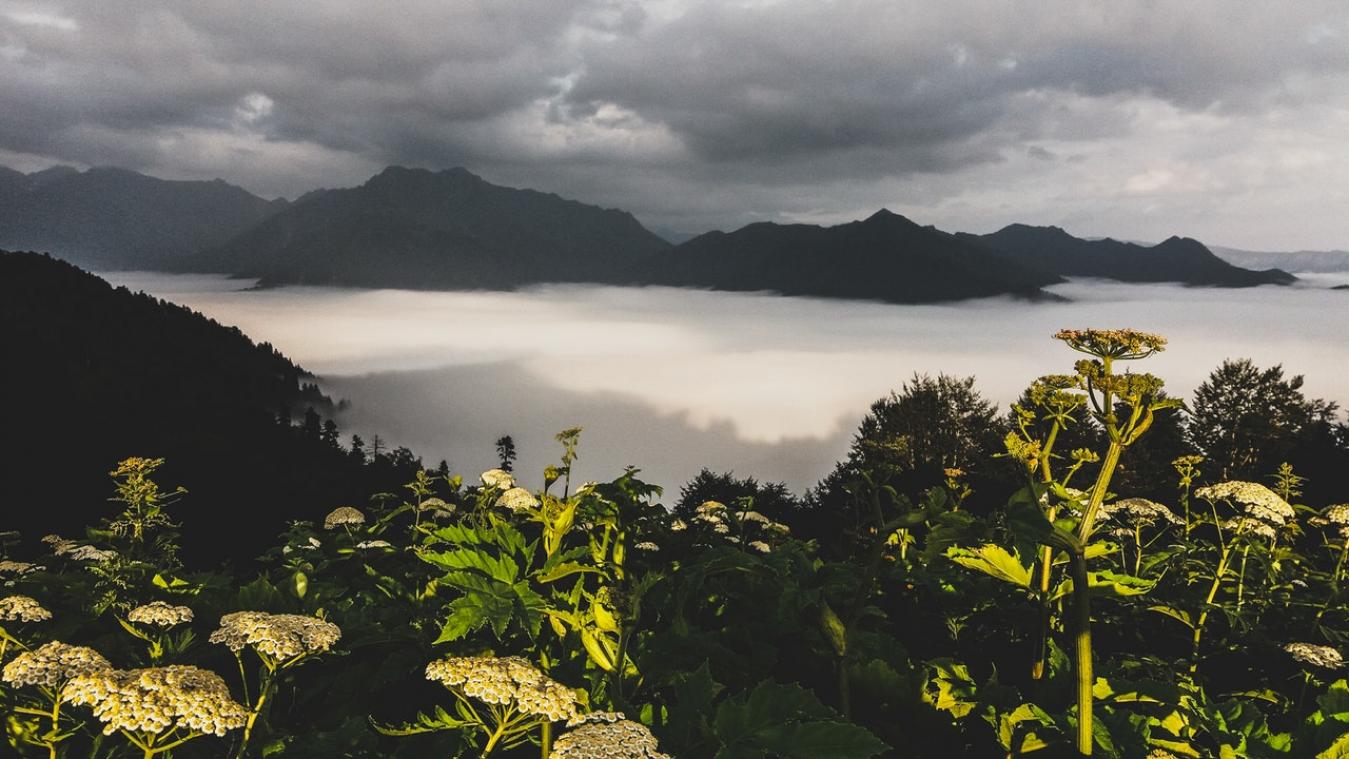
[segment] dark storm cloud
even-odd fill
[[[1343,106],[1349,65],[1349,15],[1335,3],[922,3],[879,0],[728,2],[589,0],[370,3],[353,1],[192,3],[0,1],[0,153],[47,161],[119,165],[174,176],[221,176],[262,192],[294,194],[313,186],[354,183],[387,162],[432,166],[464,164],[489,176],[631,208],[651,220],[705,225],[776,213],[841,212],[903,198],[896,181],[952,196],[944,177],[1003,182],[1070,163],[1042,159],[1114,151],[1113,142],[1153,139],[1135,103],[1164,103],[1177,113],[1231,120],[1309,114],[1320,105]],[[1174,164],[1199,147],[1177,145]],[[1267,153],[1256,160],[1278,165],[1284,154]],[[819,199],[832,182],[841,186],[827,203]],[[1233,184],[1220,176],[1205,191]]]

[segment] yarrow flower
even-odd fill
[[[362,541],[356,545],[356,549],[363,549],[367,550],[374,549],[379,549],[392,548],[393,546],[390,542],[383,540],[369,540],[365,541]]]
[[[358,526],[365,523],[365,515],[358,509],[348,506],[341,506],[333,510],[325,516],[324,525],[325,530],[333,530],[342,526]]]
[[[668,755],[658,751],[658,742],[647,727],[639,723],[627,720],[622,712],[601,712],[589,714],[568,723],[575,728],[557,738],[548,759],[671,759]]]
[[[1334,670],[1343,668],[1346,664],[1344,659],[1337,649],[1326,646],[1301,642],[1295,642],[1284,645],[1284,650],[1299,662],[1317,667]]]
[[[22,653],[4,667],[1,679],[12,686],[19,687],[29,685],[53,688],[74,677],[112,668],[110,663],[100,654],[92,648],[71,645],[53,640],[36,649]]]
[[[511,473],[501,469],[491,469],[483,472],[480,476],[481,481],[485,487],[501,489],[505,490],[513,487],[515,482],[513,475]]]
[[[1295,518],[1295,511],[1290,504],[1267,487],[1258,483],[1239,481],[1229,481],[1195,490],[1199,497],[1209,501],[1226,500],[1238,505],[1245,516],[1260,520],[1276,526],[1283,526]]]
[[[45,621],[52,618],[52,614],[33,598],[22,595],[11,595],[0,600],[0,621],[34,622]]]
[[[1349,526],[1349,503],[1332,505],[1328,507],[1323,511],[1322,516],[1330,523]]]
[[[749,543],[749,547],[761,553],[769,554],[772,550],[771,546],[765,542],[756,540]]]
[[[510,487],[497,499],[496,505],[518,513],[530,512],[539,507],[540,503],[529,490],[519,487]]]
[[[635,544],[634,548],[644,551],[653,552],[657,552],[661,549],[659,545],[650,541],[645,541]]]
[[[524,658],[512,656],[508,657],[450,657],[433,661],[426,667],[426,679],[440,683],[453,690],[488,704],[506,706],[519,713],[536,715],[551,721],[569,720],[576,717],[576,697],[572,690],[546,676]]]
[[[192,621],[194,617],[193,611],[189,607],[169,604],[162,601],[154,601],[131,610],[127,616],[128,621],[140,624],[151,625],[164,628],[169,628]]]
[[[417,504],[417,509],[422,512],[431,511],[440,511],[453,512],[455,507],[442,499],[438,497],[432,497],[424,500]]]
[[[70,680],[61,692],[62,701],[75,705],[89,705],[97,719],[104,724],[103,735],[110,735],[119,730],[134,734],[155,735],[177,729],[201,735],[223,736],[227,731],[244,727],[249,714],[246,708],[233,700],[223,679],[213,672],[186,665],[129,670],[104,670],[80,675]]]
[[[225,615],[221,618],[220,627],[210,635],[209,642],[223,644],[236,654],[247,646],[252,646],[260,655],[282,663],[308,655],[327,651],[341,638],[341,629],[336,625],[318,618],[301,615],[243,611]]]
[[[757,511],[743,511],[737,515],[741,522],[753,522],[765,525],[771,524],[772,520]]]
[[[688,526],[684,520],[676,518],[673,521],[670,526],[671,531],[678,532],[686,530]]]

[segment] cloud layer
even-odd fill
[[[651,225],[691,232],[766,218],[833,222],[887,206],[944,227],[984,231],[1014,220],[1063,225],[1075,233],[1159,239],[1175,232],[1234,246],[1295,248],[1349,246],[1349,224],[1342,215],[1349,192],[1349,11],[1335,2],[1060,3],[832,1],[457,0],[379,4],[346,0],[155,4],[124,0],[77,3],[0,1],[0,163],[33,169],[56,162],[120,165],[169,177],[225,178],[262,193],[294,195],[313,187],[355,184],[386,164],[469,167],[498,182],[531,186],[633,211]]]

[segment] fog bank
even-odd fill
[[[243,289],[251,283],[221,277],[122,272],[103,277],[188,306],[274,346],[322,378],[328,392],[351,403],[339,421],[345,430],[411,447],[431,463],[445,457],[457,471],[472,473],[494,462],[493,440],[509,432],[521,449],[520,470],[533,473],[556,457],[552,433],[569,426],[585,427],[577,475],[583,479],[611,478],[629,463],[643,468],[649,479],[674,491],[702,465],[785,482],[798,491],[812,484],[842,455],[868,404],[916,373],[974,374],[984,395],[1005,406],[1038,374],[1068,371],[1076,356],[1048,337],[1060,327],[1129,326],[1166,334],[1171,347],[1142,366],[1166,379],[1171,392],[1186,396],[1224,358],[1247,357],[1306,375],[1309,395],[1349,402],[1349,292],[1326,289],[1345,280],[1320,276],[1300,286],[1234,290],[1076,281],[1052,289],[1072,302],[1032,304],[999,298],[942,305],[909,306],[658,288],[551,286],[516,292],[420,292],[323,288]]]

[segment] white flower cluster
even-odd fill
[[[237,653],[246,646],[252,646],[260,654],[277,661],[284,661],[329,650],[342,636],[338,625],[313,617],[289,614],[274,614],[252,611],[243,611],[225,615],[221,618],[220,627],[210,635],[209,642],[226,645],[232,651]]]
[[[19,654],[15,659],[5,666],[0,679],[16,687],[31,685],[53,688],[74,677],[112,668],[111,665],[100,653],[90,648],[66,644],[58,641],[52,641],[36,649]]]
[[[336,508],[326,515],[323,526],[327,530],[333,530],[343,526],[358,526],[365,523],[365,515],[359,510],[350,506],[342,506]]]
[[[22,595],[11,595],[0,600],[0,621],[35,622],[50,620],[53,615],[32,597]]]
[[[479,477],[485,487],[505,490],[513,487],[515,482],[513,475],[505,470],[499,469],[491,469],[483,472]]]
[[[455,510],[455,506],[438,497],[432,497],[424,500],[417,504],[418,511],[423,512],[431,512],[431,515],[436,518],[447,518],[452,517]]]
[[[0,575],[11,576],[20,576],[39,571],[43,571],[46,567],[26,562],[7,560],[0,560]]]
[[[367,550],[388,549],[393,547],[390,542],[378,539],[376,540],[368,540],[359,542],[356,546],[357,549]]]
[[[634,548],[640,550],[650,552],[657,552],[660,550],[660,546],[654,542],[650,541],[643,541],[635,544]]]
[[[154,601],[131,610],[127,616],[128,621],[140,624],[151,625],[164,628],[168,628],[193,621],[193,612],[189,607],[169,604],[162,601]]]
[[[540,503],[529,490],[521,487],[510,487],[496,500],[496,506],[508,509],[516,513],[525,513],[533,511],[539,507]]]
[[[1332,505],[1328,507],[1317,517],[1312,518],[1313,523],[1324,525],[1332,525],[1336,527],[1340,538],[1349,541],[1349,503]]]
[[[1284,645],[1284,650],[1299,662],[1322,668],[1336,670],[1345,667],[1345,661],[1339,651],[1327,646],[1301,642],[1295,642]]]
[[[1223,529],[1227,530],[1236,534],[1244,534],[1253,535],[1268,540],[1273,540],[1277,535],[1275,526],[1262,520],[1250,517],[1241,516],[1225,520],[1222,525]]]
[[[90,705],[95,717],[104,724],[103,735],[110,735],[119,730],[135,733],[156,735],[176,728],[193,733],[223,736],[227,731],[243,727],[249,714],[246,708],[233,700],[223,679],[213,672],[192,666],[173,665],[162,667],[121,671],[108,669],[75,677],[62,689],[61,700],[74,705]]]
[[[1166,506],[1147,499],[1137,497],[1122,499],[1110,504],[1101,505],[1100,512],[1102,517],[1118,523],[1130,526],[1146,526],[1161,522],[1180,525],[1183,521]]]
[[[426,667],[426,678],[488,704],[508,706],[518,712],[540,716],[550,721],[570,720],[577,716],[575,694],[569,688],[547,677],[524,658],[513,657],[450,657],[433,661]]]
[[[1258,483],[1239,481],[1228,481],[1196,490],[1196,495],[1210,501],[1227,500],[1240,507],[1243,516],[1262,521],[1274,527],[1282,527],[1295,518],[1295,510],[1284,499],[1265,486]]]
[[[549,759],[671,759],[668,755],[658,752],[658,742],[647,727],[626,719],[622,712],[598,712],[570,721],[569,725],[575,728],[557,738]]]
[[[732,512],[722,503],[715,501],[707,501],[696,508],[692,521],[710,527],[712,533],[724,536],[726,541],[738,545],[744,542],[740,537],[731,536],[733,524],[737,524],[749,547],[764,554],[772,551],[771,539],[784,537],[790,533],[790,528],[786,525],[773,520],[759,512],[751,510]],[[689,526],[681,520],[675,520],[671,527],[671,531],[681,531]]]

